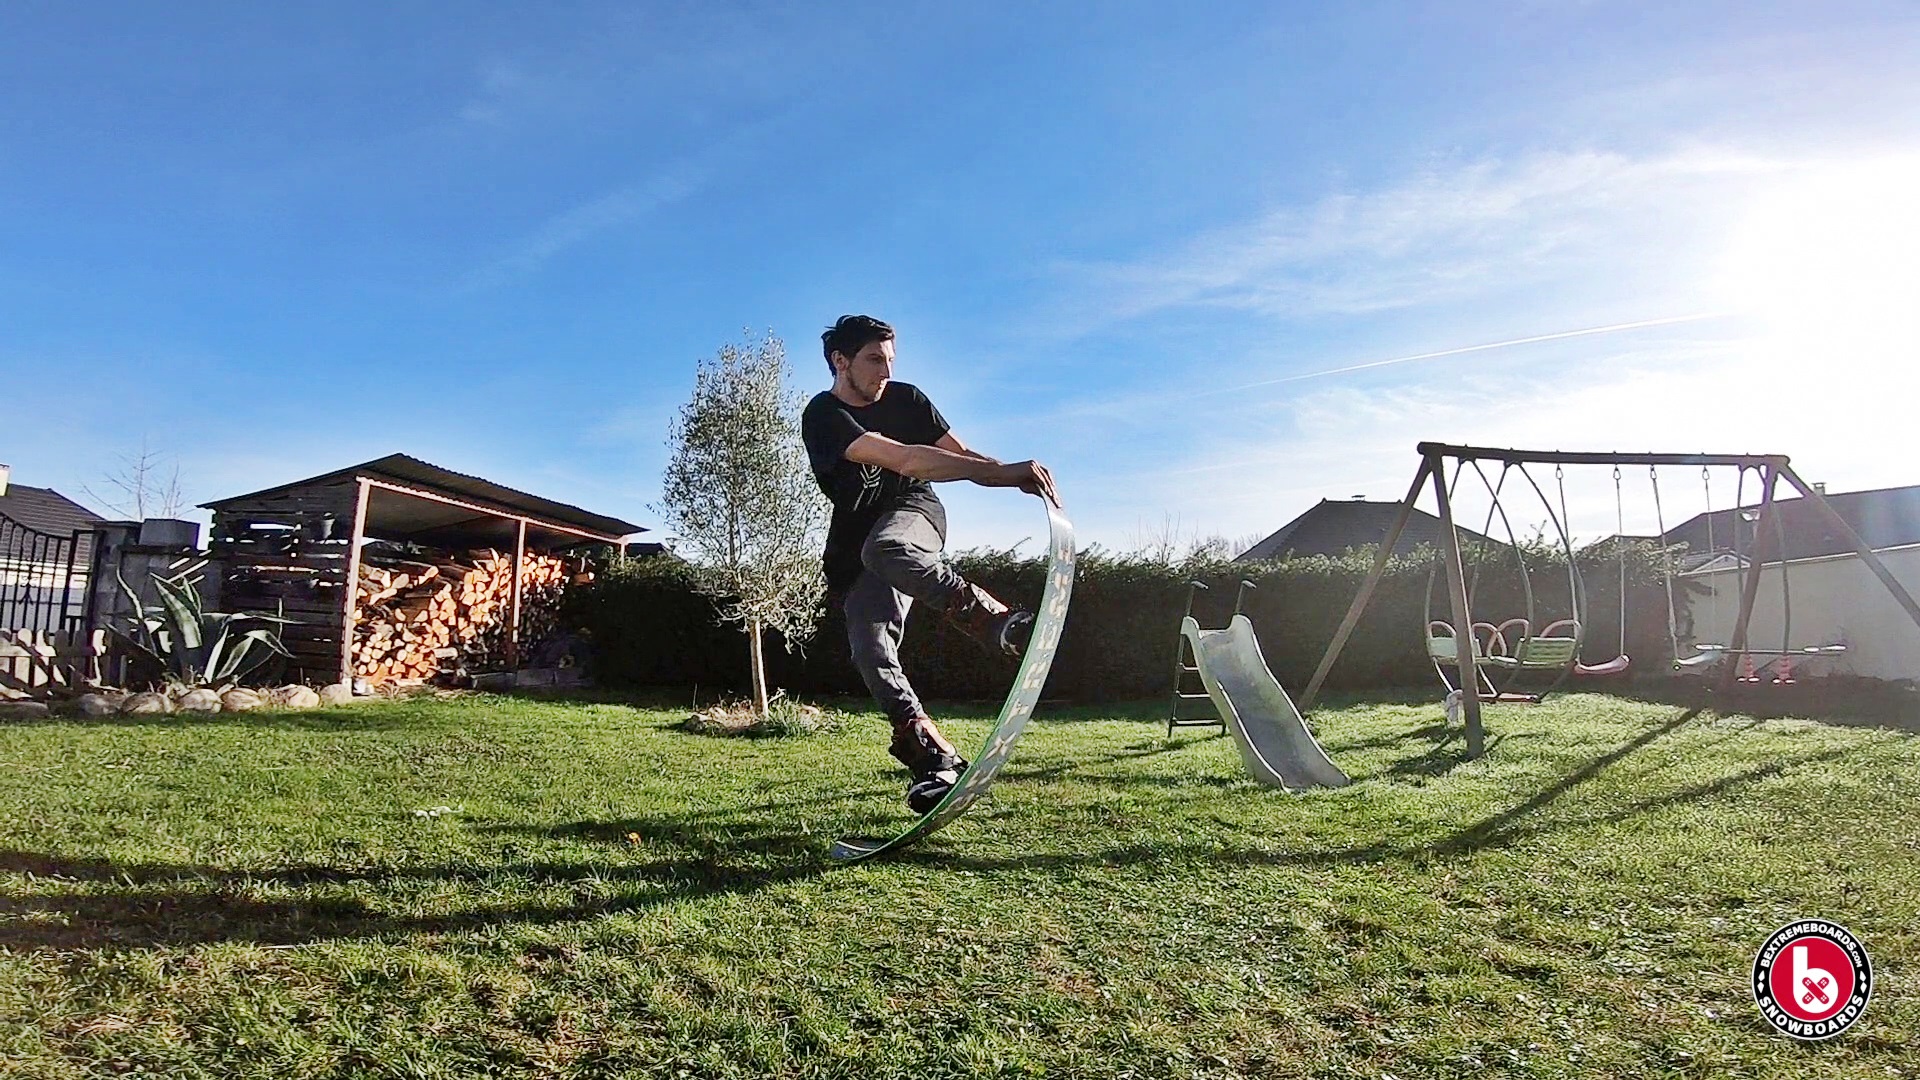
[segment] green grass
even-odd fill
[[[839,734],[779,740],[708,739],[671,730],[686,711],[498,698],[383,703],[309,714],[0,725],[0,1076],[448,1076],[1902,1076],[1920,1069],[1915,961],[1920,961],[1920,739],[1894,731],[1692,712],[1586,694],[1488,712],[1494,752],[1472,763],[1439,736],[1437,704],[1353,703],[1315,718],[1326,746],[1358,781],[1348,789],[1291,797],[1243,781],[1229,741],[1194,732],[1166,741],[1151,705],[1114,717],[1056,710],[1035,722],[989,801],[906,857],[854,869],[828,866],[825,848],[842,831],[886,832],[908,823],[879,720],[861,716]],[[1830,1043],[1800,1046],[1767,1031],[1745,986],[1754,951],[1778,925],[1807,914],[1835,918],[1864,938],[1881,983],[1861,1025]],[[947,724],[973,746],[991,721],[977,711]]]

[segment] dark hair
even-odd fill
[[[867,315],[845,315],[822,334],[823,356],[833,371],[832,354],[838,352],[850,359],[870,343],[894,340],[895,329],[887,323]]]

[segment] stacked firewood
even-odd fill
[[[427,679],[445,673],[499,670],[507,665],[513,603],[511,555],[485,548],[459,557],[406,559],[370,554],[360,566],[356,597],[358,616],[353,647],[354,675],[378,682],[406,679]],[[565,560],[529,551],[521,561],[520,638],[523,648],[555,630],[562,593],[571,576]]]

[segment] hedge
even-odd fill
[[[1211,587],[1197,597],[1193,611],[1203,627],[1226,624],[1240,579],[1256,583],[1245,604],[1269,663],[1284,686],[1303,688],[1373,562],[1372,550],[1251,564],[1209,560],[1174,564],[1093,550],[1081,553],[1071,609],[1047,690],[1048,697],[1090,702],[1152,698],[1170,691],[1178,627],[1191,579]],[[743,692],[748,684],[746,637],[739,627],[719,622],[713,602],[693,591],[690,566],[669,555],[613,562],[571,598],[569,614],[591,639],[596,677],[603,685],[701,687],[723,692]],[[1429,551],[1395,558],[1329,678],[1329,688],[1351,690],[1410,685],[1434,679],[1422,639],[1429,594],[1434,618],[1449,618],[1444,582]],[[966,639],[942,619],[923,613],[910,618],[902,649],[904,665],[921,695],[935,699],[997,699],[1005,693],[1015,666]],[[766,652],[770,684],[804,696],[864,693],[851,663],[841,613],[831,604],[813,641],[790,654],[776,636]],[[1664,669],[1671,654],[1658,548],[1633,542],[1627,547],[1628,601],[1627,649],[1639,670]],[[1588,597],[1587,662],[1610,660],[1619,644],[1618,563],[1611,547],[1579,554]],[[961,573],[1007,601],[1032,606],[1039,598],[1045,568],[1040,560],[971,551],[954,558]],[[1518,569],[1490,560],[1482,565],[1474,617],[1496,623],[1525,613]],[[1561,619],[1569,609],[1564,559],[1553,551],[1529,552],[1537,620]]]

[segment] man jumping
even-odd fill
[[[926,714],[900,666],[898,650],[911,604],[918,599],[956,622],[968,635],[1009,656],[1020,654],[1032,629],[1033,615],[1013,609],[962,577],[941,556],[947,533],[946,512],[931,483],[964,479],[988,487],[1015,487],[1060,505],[1049,470],[1034,460],[1006,464],[966,448],[922,391],[892,378],[895,333],[891,326],[866,315],[848,315],[822,334],[823,352],[834,378],[833,387],[814,396],[803,412],[802,435],[817,482],[834,506],[823,561],[830,593],[843,597],[852,660],[893,727],[890,753],[909,769],[907,804],[916,814],[931,810],[969,767]]]

